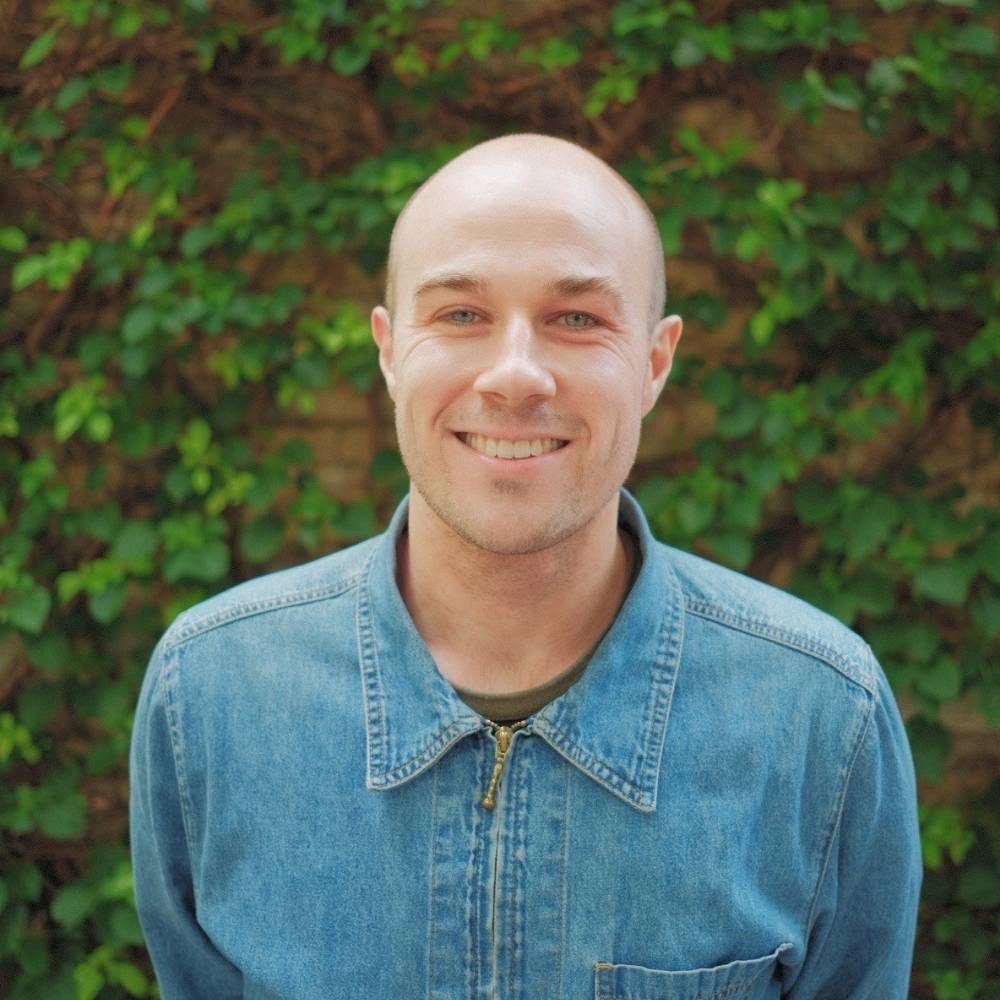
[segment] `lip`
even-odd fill
[[[465,452],[487,464],[493,469],[498,470],[502,469],[508,472],[526,471],[560,455],[572,445],[572,440],[545,433],[533,434],[529,437],[527,432],[522,432],[516,437],[505,434],[500,435],[477,431],[463,431],[452,432],[453,439]],[[485,437],[515,441],[539,439],[551,439],[564,442],[558,449],[538,455],[517,459],[497,456],[491,457],[473,447],[461,438],[461,434],[480,434]]]
[[[548,431],[518,430],[515,435],[509,431],[501,432],[495,432],[473,428],[462,428],[452,431],[456,435],[472,435],[476,434],[500,440],[519,441],[539,439],[550,439],[563,441],[568,443],[570,439],[563,438]]]

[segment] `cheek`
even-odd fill
[[[643,372],[631,360],[614,355],[596,359],[588,367],[585,378],[582,372],[567,372],[564,377],[566,387],[572,390],[579,386],[582,400],[590,400],[591,411],[606,414],[609,422],[629,424],[641,421],[644,392]]]
[[[462,365],[452,352],[424,350],[415,351],[401,361],[396,369],[396,412],[404,410],[409,413],[436,414],[460,393],[468,382],[468,376]]]

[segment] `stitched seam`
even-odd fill
[[[168,634],[164,649],[172,649],[192,638],[230,623],[246,618],[285,608],[334,598],[354,588],[362,580],[363,574],[359,573],[332,585],[285,593],[269,598],[252,601],[222,609],[206,617],[182,624],[178,623]]]
[[[176,661],[169,650],[165,650],[157,680],[163,682],[162,687],[174,766],[177,778],[178,796],[181,808],[181,815],[193,878],[195,872],[194,825],[194,813],[190,793],[190,787],[184,762],[184,739],[179,717],[179,706],[176,700],[179,696],[179,679]]]
[[[664,668],[670,663],[671,678],[658,677],[655,696],[651,700],[650,716],[646,724],[646,735],[644,741],[644,757],[642,773],[642,786],[653,789],[648,798],[650,805],[655,805],[657,794],[664,741],[680,661],[679,650],[683,648],[684,623],[682,606],[677,605],[677,614],[669,623],[665,620],[661,623],[660,640],[657,651],[657,663]],[[660,737],[655,753],[653,746],[657,733]],[[670,651],[675,651],[677,655],[670,661]]]
[[[381,693],[381,684],[376,645],[374,639],[368,595],[368,582],[357,589],[356,622],[359,662],[365,706],[367,751],[369,780],[375,785],[374,775],[383,771],[385,766],[386,740],[383,699]],[[370,570],[374,552],[365,567],[366,575]]]
[[[841,821],[853,771],[874,718],[876,707],[876,699],[872,697],[869,703],[867,715],[858,727],[860,734],[844,772],[840,795],[835,803],[827,837],[827,843],[822,852],[823,859],[811,897],[804,925],[804,936],[802,940],[807,941],[811,933],[820,892],[828,870]]]
[[[428,885],[429,892],[428,909],[431,918],[428,922],[427,979],[427,995],[430,999],[434,994],[434,973],[436,968],[435,957],[435,932],[436,926],[435,901],[436,897],[435,882],[437,875],[436,859],[439,816],[439,785],[440,769],[435,772],[431,790],[432,799],[431,806],[431,824],[430,861]]]
[[[536,732],[558,738],[552,741],[554,749],[573,764],[583,767],[596,780],[605,787],[631,804],[645,809],[651,807],[648,799],[634,783],[611,769],[588,752],[583,750],[565,734],[564,730],[546,718],[543,725],[536,725]]]
[[[873,694],[875,685],[870,670],[863,676],[854,663],[846,658],[834,646],[798,633],[791,632],[764,619],[757,619],[736,615],[720,607],[686,597],[686,609],[695,615],[814,656]]]
[[[468,727],[457,721],[401,764],[387,769],[381,761],[377,769],[379,773],[376,781],[373,773],[373,785],[380,788],[402,781],[412,776],[424,768],[438,756],[440,752],[460,738],[473,732],[479,731],[479,727]]]
[[[563,820],[563,831],[560,861],[560,888],[558,916],[558,932],[557,967],[555,981],[559,996],[563,995],[564,954],[566,950],[565,941],[565,928],[567,908],[567,883],[566,876],[569,847],[570,813],[570,796],[572,792],[569,779],[569,768],[563,765],[563,797],[564,801]]]
[[[703,992],[696,995],[692,1000],[727,1000],[744,992],[756,981],[756,977],[752,979],[746,979],[735,981],[719,990],[710,992]],[[597,1000],[636,1000],[634,995],[602,995]]]
[[[508,953],[507,978],[512,994],[521,995],[524,969],[526,892],[523,865],[517,858],[530,856],[525,842],[527,823],[526,791],[523,768],[508,762],[507,793],[508,810],[511,815],[508,828],[508,849],[505,853],[501,848],[498,852],[498,861],[506,855],[507,864],[503,869],[505,876],[501,881],[507,933],[500,936],[499,941],[501,951],[506,943]],[[498,830],[498,837],[503,843],[503,827]]]
[[[481,931],[484,921],[484,893],[490,882],[489,858],[490,854],[487,824],[483,816],[485,811],[475,807],[470,835],[473,845],[471,868],[476,877],[469,879],[466,900],[467,937],[466,962],[469,997],[480,997],[482,975],[481,963],[484,947]],[[477,773],[488,765],[488,760],[484,753],[482,765],[477,764]]]

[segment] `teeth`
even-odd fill
[[[558,449],[567,442],[554,438],[512,441],[508,439],[495,439],[479,434],[465,434],[459,435],[464,442],[474,449],[491,457],[499,457],[507,459],[522,459],[541,455]]]

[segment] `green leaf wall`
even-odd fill
[[[552,0],[503,3],[347,0],[7,0],[0,50],[0,944],[0,993],[12,1000],[151,997],[154,987],[132,901],[127,842],[127,749],[135,699],[152,643],[178,611],[233,582],[346,545],[379,529],[405,485],[365,317],[379,296],[391,221],[420,181],[471,142],[508,131],[544,131],[579,141],[620,168],[653,206],[665,247],[671,308],[687,321],[679,362],[648,428],[631,481],[659,537],[794,591],[851,624],[875,646],[906,716],[920,779],[926,881],[912,987],[915,998],[998,998],[1000,704],[1000,333],[998,4],[992,2],[728,2]]]

